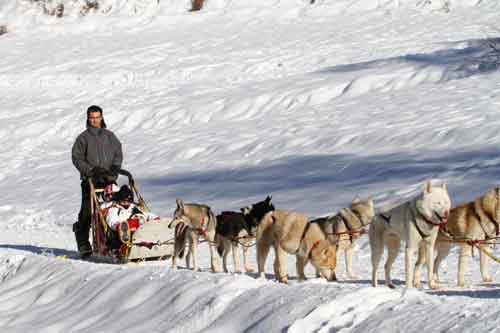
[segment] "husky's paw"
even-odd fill
[[[421,287],[421,282],[420,280],[418,281],[414,281],[414,287],[418,289],[422,288]]]
[[[234,273],[241,274],[242,273],[241,269],[238,269],[234,271]]]
[[[246,267],[245,270],[247,273],[252,273],[256,271],[251,267]]]
[[[483,278],[483,282],[488,283],[494,282],[493,281],[493,280],[491,276],[488,276]]]
[[[396,289],[396,286],[392,283],[388,283],[387,286],[388,287],[391,289]]]
[[[350,273],[352,274],[347,274],[347,279],[350,280],[357,280],[361,279],[361,276],[356,274]]]
[[[439,283],[437,283],[437,282],[433,280],[433,282],[432,280],[429,284],[429,287],[434,290],[435,290],[439,289],[440,285],[439,287]]]
[[[298,276],[297,279],[300,283],[301,282],[307,281],[307,277],[303,276]]]

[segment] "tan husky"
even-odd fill
[[[337,215],[315,219],[310,223],[317,223],[332,245],[337,245],[337,250],[344,250],[346,267],[347,278],[352,279],[359,279],[360,277],[352,272],[352,259],[353,251],[355,247],[355,243],[364,232],[366,227],[371,223],[375,214],[373,200],[371,199],[362,200],[357,197],[352,201],[350,208],[342,208]]]
[[[405,256],[406,288],[414,287],[414,269],[413,258],[418,248],[425,247],[429,258],[433,258],[434,245],[439,231],[439,226],[446,222],[450,211],[450,200],[445,183],[440,187],[434,187],[428,181],[421,195],[409,201],[377,214],[369,229],[369,237],[371,249],[372,265],[372,285],[377,287],[377,271],[379,262],[382,256],[385,244],[388,250],[388,256],[385,266],[385,282],[391,288],[396,288],[391,280],[390,271],[399,251],[401,241],[405,242]],[[433,289],[438,288],[438,283],[433,278],[433,260],[427,260],[429,286]]]
[[[450,211],[450,216],[448,222],[439,234],[436,245],[437,256],[434,263],[434,274],[436,279],[439,280],[439,265],[447,256],[451,247],[455,245],[460,246],[460,254],[458,260],[458,286],[462,287],[466,285],[464,275],[467,267],[467,257],[470,257],[472,252],[472,244],[465,242],[470,240],[481,241],[477,246],[484,247],[489,247],[489,242],[493,242],[499,236],[500,220],[500,188],[494,188],[473,201],[461,204]],[[487,256],[480,251],[480,271],[484,282],[491,282],[492,278],[488,270],[487,263]],[[419,251],[419,258],[416,269],[416,277],[426,259],[425,251]]]
[[[185,203],[180,199],[176,200],[177,206],[173,219],[169,225],[169,228],[177,228],[182,225],[188,226],[186,230],[180,234],[176,232],[176,238],[174,246],[174,252],[172,256],[172,269],[177,270],[176,258],[184,252],[186,238],[189,242],[189,250],[185,261],[189,269],[191,255],[193,259],[193,270],[198,271],[197,248],[199,241],[199,236],[204,237],[208,241],[211,258],[211,268],[213,272],[221,272],[220,265],[217,255],[215,239],[216,229],[216,218],[209,206],[191,203]]]
[[[336,247],[330,244],[318,225],[314,223],[309,223],[308,219],[305,215],[295,212],[280,210],[276,210],[266,214],[257,227],[257,258],[258,270],[261,277],[265,277],[264,270],[265,264],[270,247],[274,247],[275,251],[274,273],[279,282],[288,283],[287,260],[287,253],[296,256],[296,267],[299,280],[305,280],[304,268],[309,260],[318,271],[328,280],[335,280],[336,252]]]

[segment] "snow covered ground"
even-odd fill
[[[70,160],[71,143],[85,127],[85,109],[91,104],[102,105],[106,122],[123,142],[126,168],[134,173],[152,210],[167,217],[172,215],[176,198],[208,204],[216,211],[235,210],[271,195],[276,206],[316,216],[330,214],[347,205],[355,195],[373,196],[377,208],[415,196],[428,178],[447,181],[453,204],[470,200],[498,185],[500,132],[500,62],[489,46],[500,38],[500,4],[495,0],[420,1],[416,0],[316,0],[314,5],[298,0],[208,0],[205,11],[188,13],[189,1],[106,0],[110,10],[80,17],[75,2],[67,1],[67,16],[59,19],[45,15],[28,1],[3,0],[0,4],[0,25],[6,25],[9,32],[0,38],[0,186],[2,190],[0,212],[0,325],[2,332],[87,332],[91,331],[230,332],[471,331],[498,331],[500,267],[490,262],[495,283],[481,284],[476,254],[466,275],[470,287],[456,288],[457,250],[453,251],[442,268],[442,290],[404,290],[403,255],[395,263],[397,290],[370,287],[370,252],[366,237],[360,241],[354,266],[361,280],[345,281],[343,258],[339,257],[339,282],[329,283],[315,278],[310,266],[306,272],[310,278],[306,283],[295,282],[294,259],[290,258],[291,283],[287,286],[256,278],[255,274],[210,274],[208,252],[202,247],[202,272],[170,271],[170,262],[117,266],[61,258],[76,254],[71,224],[76,220],[80,199],[78,175]],[[272,259],[268,258],[268,272],[272,273]]]

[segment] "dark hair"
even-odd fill
[[[87,117],[89,117],[90,113],[97,112],[99,112],[102,116],[103,112],[102,108],[96,105],[91,105],[87,110]],[[105,123],[103,118],[101,121],[101,128],[107,128],[106,124]],[[90,123],[88,119],[87,120],[87,127],[90,127]]]

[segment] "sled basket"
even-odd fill
[[[119,243],[116,232],[111,229],[106,222],[106,215],[107,211],[100,206],[104,203],[100,199],[103,195],[104,189],[96,188],[91,178],[89,179],[91,202],[92,251],[94,256],[105,257],[111,257],[116,262],[124,263],[133,260],[140,260],[165,259],[171,256],[173,252],[173,243],[174,231],[168,228],[168,221],[164,220],[146,222],[133,233],[131,241],[127,244]],[[136,182],[128,171],[124,170],[120,170],[118,175],[123,175],[128,177],[130,187],[135,193],[138,200],[137,205],[144,211],[149,212],[149,208],[140,193]]]

